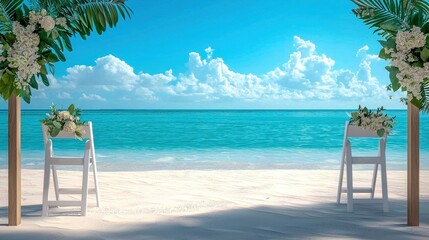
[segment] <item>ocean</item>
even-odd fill
[[[348,121],[347,110],[85,110],[82,119],[93,122],[97,162],[101,170],[143,170],[166,169],[316,169],[337,169],[340,161],[345,120]],[[44,153],[40,119],[45,117],[47,110],[22,110],[22,164],[24,168],[43,168]],[[397,116],[393,134],[389,136],[387,144],[387,160],[389,169],[406,169],[406,128],[407,112],[402,110],[387,111],[390,116]],[[421,114],[421,167],[429,170],[429,115]],[[7,168],[7,110],[0,110],[0,168]],[[66,155],[82,155],[83,142],[76,140],[55,140],[54,145],[57,154]],[[359,154],[370,154],[376,152],[376,140],[355,140],[352,149]]]

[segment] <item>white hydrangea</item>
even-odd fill
[[[424,46],[426,42],[426,36],[422,33],[420,28],[414,25],[410,31],[399,31],[396,36],[396,47],[398,51],[406,52],[410,52],[411,50],[416,48],[420,48]]]
[[[420,87],[423,82],[425,78],[429,76],[429,64],[425,63],[423,67],[413,66],[410,63],[418,61],[418,58],[411,52],[415,49],[421,48],[425,45],[426,41],[426,37],[418,26],[413,26],[412,30],[406,31],[399,31],[396,36],[396,51],[393,49],[385,49],[385,53],[390,55],[392,58],[391,65],[398,68],[399,72],[396,76],[398,79],[402,87],[405,87],[408,93],[408,99],[410,100],[414,97],[419,100],[422,98],[421,93],[421,88]]]
[[[39,13],[34,11],[30,11],[29,14],[29,21],[30,25],[35,25],[37,24],[42,20],[43,16]]]
[[[56,25],[59,25],[65,28],[67,27],[67,22],[66,18],[62,17],[55,19],[52,16],[48,15],[46,10],[42,9],[40,12],[30,11],[29,14],[29,21],[30,25],[34,25],[39,24],[44,30],[48,32],[54,29]]]
[[[359,114],[360,120],[360,124],[359,121],[351,121],[350,125],[358,126],[364,129],[375,132],[383,128],[386,134],[390,134],[392,129],[388,126],[392,126],[394,125],[394,121],[392,119],[385,115],[380,115],[373,113],[367,116],[364,112],[360,112]]]
[[[64,125],[63,130],[69,133],[75,133],[77,129],[77,128],[76,124],[72,121],[67,121]]]
[[[59,121],[65,120],[69,120],[71,116],[69,112],[67,111],[62,111],[60,112],[59,112],[57,117]]]
[[[35,27],[34,25],[22,26],[19,22],[15,21],[13,24],[13,29],[12,31],[16,37],[16,40],[8,51],[7,61],[10,61],[9,66],[17,69],[17,77],[16,84],[19,90],[20,89],[27,87],[29,81],[32,76],[40,72],[40,66],[37,62],[38,54],[38,46],[40,42],[39,36],[35,32],[34,34]]]
[[[51,16],[47,15],[43,17],[39,22],[41,26],[44,30],[48,32],[49,31],[53,30],[55,26],[55,21]]]
[[[58,25],[59,25],[65,28],[67,27],[67,19],[63,17],[60,17],[55,20],[57,26]]]

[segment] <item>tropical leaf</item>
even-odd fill
[[[119,19],[119,15],[124,19],[131,16],[132,10],[125,4],[126,0],[39,0],[37,6],[41,8],[47,8],[48,6],[56,10],[49,11],[61,17],[66,17],[70,28],[71,28],[73,33],[78,33],[84,40],[95,29],[99,35],[100,34],[107,30],[108,27],[112,28],[116,25]]]
[[[16,10],[20,9],[21,6],[23,2],[23,0],[0,0],[0,33],[4,34],[12,30],[12,23],[14,19],[15,21],[15,14]]]
[[[356,15],[363,20],[365,24],[372,28],[382,36],[388,39],[395,36],[396,32],[400,30],[409,29],[414,25],[416,26],[423,27],[427,22],[427,13],[429,13],[429,4],[424,0],[350,0],[356,4],[358,8],[353,10]]]
[[[429,113],[429,81],[427,81],[422,85],[421,90],[422,97],[421,102],[421,110],[427,113]]]

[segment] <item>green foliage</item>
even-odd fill
[[[383,137],[386,134],[390,134],[391,130],[394,126],[395,122],[395,116],[392,118],[382,112],[385,110],[383,107],[379,107],[376,111],[369,110],[366,106],[362,108],[359,104],[358,110],[355,112],[351,112],[350,115],[349,125],[358,126],[364,129],[371,131],[375,131],[379,137]]]
[[[356,4],[357,8],[352,10],[354,14],[377,33],[386,39],[386,41],[379,41],[383,49],[379,52],[379,57],[383,59],[388,60],[392,58],[390,54],[387,54],[385,49],[391,49],[396,50],[395,38],[398,31],[403,31],[411,29],[414,26],[420,27],[422,32],[427,36],[425,48],[416,50],[413,54],[416,60],[410,63],[413,66],[422,67],[424,63],[428,62],[429,58],[429,2],[426,0],[350,0]],[[426,83],[422,85],[421,90],[422,100],[414,98],[410,102],[424,111],[429,112],[429,95],[427,91],[428,85],[426,78]],[[400,90],[407,91],[400,84],[396,76],[400,71],[395,67],[390,66],[385,68],[388,70],[391,83],[387,89],[395,91]]]
[[[16,10],[20,8],[23,4],[23,0],[0,0],[0,33],[3,34],[12,30],[12,21],[15,20],[15,14]]]
[[[4,48],[0,50],[0,54],[5,60],[0,63],[0,96],[6,100],[13,95],[21,96],[26,103],[30,103],[31,97],[31,88],[38,89],[40,80],[46,86],[50,85],[47,75],[55,72],[55,63],[61,61],[66,61],[64,50],[71,51],[73,50],[70,38],[77,35],[84,39],[94,31],[101,34],[109,28],[115,27],[120,18],[125,19],[131,16],[132,10],[125,4],[126,0],[29,0],[24,2],[23,0],[0,0],[0,43]],[[46,31],[37,23],[35,33],[37,33],[40,39],[37,62],[40,66],[40,73],[28,79],[29,87],[21,88],[17,87],[16,80],[16,74],[18,69],[10,67],[6,58],[8,49],[12,47],[16,40],[16,36],[12,32],[12,22],[17,21],[23,26],[29,25],[29,17],[30,11],[40,12],[42,9],[46,10],[48,15],[54,19],[63,18],[67,19],[66,26],[56,24],[53,30]]]
[[[48,127],[48,132],[51,137],[55,137],[62,131],[69,133],[74,134],[76,138],[82,140],[82,135],[83,133],[80,127],[88,124],[80,120],[81,110],[77,108],[76,109],[72,103],[66,111],[58,111],[54,105],[51,106],[50,113],[47,113],[47,118],[41,120],[41,123]]]

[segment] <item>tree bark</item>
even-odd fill
[[[420,113],[418,108],[412,104],[408,102],[408,145],[407,188],[407,196],[408,218],[408,226],[419,226],[420,219],[419,218],[419,202],[420,204],[419,195],[419,130],[419,123]]]
[[[8,192],[9,196],[8,205],[8,220],[9,226],[16,226],[21,224],[21,111],[20,98],[15,96],[11,96],[9,100],[8,107]]]

